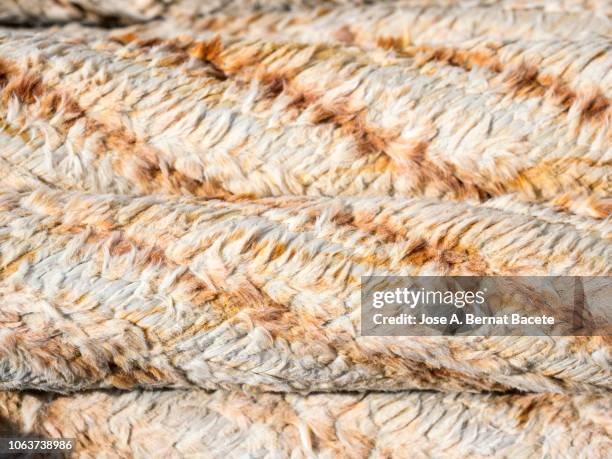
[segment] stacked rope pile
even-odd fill
[[[611,448],[612,340],[608,337],[368,337],[360,335],[360,278],[372,275],[610,275],[612,270],[612,47],[611,12],[607,1],[272,1],[115,1],[1,0],[0,9],[0,263],[0,428],[16,436],[75,437],[78,457],[601,457]]]

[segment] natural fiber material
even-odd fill
[[[605,457],[611,447],[609,414],[612,407],[609,397],[550,395],[498,395],[451,394],[420,392],[389,394],[371,393],[366,395],[344,394],[300,396],[296,395],[262,394],[253,395],[231,392],[174,391],[146,392],[135,391],[130,393],[94,392],[67,397],[50,395],[5,393],[0,395],[0,415],[12,418],[12,428],[24,433],[53,437],[76,438],[79,457],[163,457],[167,458],[208,457],[377,458],[417,458],[440,457],[473,458],[508,457]]]
[[[102,25],[111,25],[140,22],[157,17],[164,12],[167,2],[155,0],[135,0],[131,1],[107,0],[102,1],[88,0],[3,0],[0,4],[0,21],[11,24],[47,24],[55,22],[62,23],[72,21],[80,21]]]
[[[12,24],[18,23],[43,24],[77,21],[101,25],[111,25],[147,22],[160,17],[165,19],[179,17],[208,18],[216,14],[242,16],[255,16],[264,11],[268,13],[279,13],[285,17],[291,17],[294,11],[305,15],[314,9],[316,13],[332,8],[340,12],[358,8],[369,12],[378,11],[383,13],[401,8],[416,11],[427,8],[424,14],[444,12],[438,21],[465,31],[472,18],[466,16],[464,7],[468,8],[470,13],[486,12],[487,22],[473,21],[471,25],[489,29],[496,24],[493,19],[510,18],[517,13],[528,17],[533,13],[545,13],[547,17],[569,25],[574,17],[595,18],[612,15],[610,4],[605,0],[397,0],[268,0],[264,1],[258,0],[135,0],[128,2],[113,0],[101,2],[94,0],[3,0],[0,4],[0,21]],[[445,21],[453,13],[466,17],[456,25],[454,21]],[[565,33],[560,27],[555,33]],[[532,29],[543,26],[533,24]]]
[[[556,273],[610,274],[611,247],[599,237],[565,226],[493,209],[417,200],[281,198],[247,202],[202,201],[161,197],[116,197],[41,190],[0,195],[0,221],[5,228],[0,248],[0,291],[5,301],[1,318],[6,327],[2,345],[4,387],[66,390],[104,386],[127,387],[158,385],[214,387],[230,383],[298,391],[426,388],[553,391],[607,390],[612,382],[608,366],[612,345],[608,338],[559,338],[554,340],[533,338],[368,338],[358,336],[361,275]],[[445,228],[443,233],[428,228]]]
[[[512,64],[511,50],[489,59],[475,51],[401,47],[399,52],[360,53],[357,49],[338,46],[238,41],[225,47],[219,39],[208,41],[147,39],[139,41],[130,33],[89,42],[71,36],[48,37],[40,34],[5,32],[1,52],[6,132],[24,132],[0,153],[7,162],[27,168],[44,180],[66,188],[98,192],[145,193],[160,191],[218,197],[256,197],[298,194],[334,196],[343,195],[421,196],[484,200],[511,192],[524,201],[557,206],[584,215],[604,219],[610,212],[610,105],[608,97],[612,83],[605,78],[597,88],[587,84],[611,65],[609,55],[596,45],[585,57],[591,61],[581,76],[556,78],[551,64]],[[577,47],[562,62],[574,62]],[[472,60],[485,60],[480,68]]]
[[[608,1],[210,1],[0,1],[0,391],[0,421],[17,436],[76,437],[78,457],[348,457],[605,457],[611,446],[612,340],[608,337],[366,337],[359,335],[361,275],[610,275],[612,270],[612,94],[611,13]]]

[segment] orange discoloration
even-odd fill
[[[348,215],[339,214],[340,221],[345,221],[347,225],[353,226],[355,228],[375,236],[380,239],[382,243],[396,243],[402,239],[406,232],[404,228],[395,225],[386,218],[372,218],[372,215],[366,212],[357,211],[352,215],[352,219],[349,220]]]
[[[137,35],[131,32],[129,33],[128,33],[116,36],[111,36],[109,40],[117,42],[123,45],[126,45],[136,40],[137,40]]]
[[[353,136],[357,145],[357,149],[360,154],[371,154],[378,151],[384,151],[386,144],[386,140],[378,129],[370,129],[364,121],[363,115],[358,114],[350,116],[338,115],[332,119],[340,125],[342,132],[349,135]]]
[[[15,70],[14,65],[10,62],[4,59],[0,59],[0,86],[5,86],[8,82],[10,77],[14,74]]]
[[[576,207],[580,208],[581,212],[582,213],[596,219],[605,219],[612,216],[612,199],[599,196],[590,196],[585,199],[584,196],[576,196],[569,193],[565,193],[556,197],[552,202],[552,203],[558,211],[567,211],[571,212],[576,210]],[[606,194],[610,194],[609,189]]]
[[[310,106],[319,98],[319,95],[315,93],[302,91],[296,91],[294,90],[291,92],[293,96],[291,102],[287,106],[287,108],[293,108],[302,111],[306,110]]]
[[[444,238],[434,244],[423,240],[414,242],[411,248],[399,263],[403,266],[408,265],[421,266],[431,261],[443,264],[455,272],[467,272],[482,274],[487,272],[488,264],[477,248],[463,246],[457,237],[452,240]],[[340,211],[332,214],[330,220],[339,227],[346,227],[351,229],[363,231],[365,234],[376,237],[381,243],[388,244],[400,243],[407,240],[408,231],[404,224],[395,221],[389,216],[377,216],[369,212],[357,210],[353,211]],[[365,257],[354,254],[351,258],[337,252],[333,257],[339,262],[351,261],[357,263],[372,264],[381,267],[390,267],[390,259],[373,254]],[[312,230],[314,223],[321,214],[317,211],[310,211],[310,222],[304,222],[304,230]],[[248,250],[252,249],[255,256],[269,245],[269,241],[265,240],[260,243],[251,245]],[[289,202],[278,207],[291,206]]]
[[[121,256],[126,254],[136,249],[136,247],[131,241],[127,240],[122,240],[113,246],[110,252],[111,255],[116,256]]]
[[[218,36],[210,41],[204,41],[195,43],[189,50],[190,55],[198,59],[211,62],[215,62],[219,60],[220,57],[223,50],[223,45],[220,37]]]
[[[345,212],[337,212],[332,216],[331,220],[336,224],[341,226],[344,225],[349,225],[353,223],[355,219],[355,215],[353,213]]]
[[[221,57],[223,50],[223,44],[219,36],[216,36],[213,40],[209,41],[198,42],[191,46],[188,51],[189,55],[197,59],[201,60],[210,64],[217,73],[220,79],[225,79],[227,78]]]
[[[466,373],[446,368],[439,368],[428,365],[423,361],[419,361],[404,357],[400,361],[393,353],[373,352],[368,352],[351,341],[344,340],[340,337],[334,338],[331,345],[338,349],[338,353],[344,356],[348,365],[362,365],[366,367],[375,368],[379,374],[392,378],[402,375],[409,374],[412,382],[417,387],[426,387],[438,383],[442,379],[446,381],[460,381],[463,388],[468,387],[474,390],[481,390],[486,389],[496,391],[508,390],[508,387],[502,384],[483,380],[482,376],[471,376]]]
[[[280,75],[266,74],[260,80],[264,87],[264,96],[274,98],[280,95],[285,89],[288,83],[288,79]]]
[[[423,239],[419,244],[415,245],[414,249],[404,257],[403,261],[415,265],[420,266],[433,261],[447,266],[456,272],[462,272],[466,271],[472,274],[484,275],[487,271],[487,264],[484,258],[476,252],[471,253],[471,251],[461,247],[460,245],[448,248],[436,248],[429,245]]]
[[[49,118],[60,110],[64,111],[64,118],[62,124],[58,126],[60,133],[65,134],[68,130],[76,121],[84,115],[84,111],[77,102],[66,94],[55,90],[49,89],[40,76],[16,71],[16,65],[3,59],[0,63],[0,85],[4,86],[2,93],[4,104],[12,97],[16,97],[21,103],[29,105],[39,102],[38,110],[38,115],[45,118]]]
[[[196,77],[205,76],[211,76],[224,81],[227,77],[218,65],[216,61],[219,57],[223,49],[219,36],[208,42],[200,42],[190,45],[193,40],[189,37],[180,37],[176,39],[168,40],[156,37],[139,40],[137,36],[133,33],[120,36],[112,37],[111,40],[125,45],[130,43],[134,43],[141,48],[152,48],[157,47],[162,48],[157,52],[168,52],[170,54],[157,60],[156,64],[161,67],[176,67],[188,61],[190,57],[198,59],[206,63],[212,71],[203,72],[199,69],[192,69],[186,72],[188,75]]]
[[[505,69],[503,64],[495,55],[494,50],[464,50],[440,46],[423,45],[419,46],[408,46],[404,44],[402,39],[397,37],[378,37],[377,46],[386,49],[392,49],[403,55],[417,59],[416,63],[420,66],[431,60],[438,61],[470,71],[474,67],[485,68],[502,77],[502,81],[519,96],[552,96],[557,104],[567,110],[581,98],[568,84],[557,77],[541,73],[536,65],[524,62],[510,69]],[[583,96],[580,108],[582,122],[603,122],[610,117],[611,102],[601,91],[597,90]]]
[[[184,54],[175,54],[163,58],[159,60],[158,65],[161,67],[173,67],[182,64],[188,60],[188,57]]]
[[[520,95],[525,95],[530,94],[540,96],[544,95],[544,88],[538,81],[538,69],[533,65],[523,63],[518,66],[508,71],[504,78],[504,80],[508,86],[512,88]]]
[[[186,272],[176,280],[191,286],[188,294],[190,302],[202,309],[210,308],[214,313],[214,317],[205,316],[177,334],[163,341],[165,345],[171,345],[186,337],[190,337],[200,333],[208,331],[233,318],[244,309],[266,309],[270,303],[268,297],[252,285],[242,290],[214,290],[209,286],[205,284],[190,271]]]
[[[594,198],[590,198],[587,203],[590,207],[593,213],[594,218],[605,219],[612,216],[612,198],[604,198],[600,199]]]
[[[44,88],[42,84],[42,80],[40,76],[29,73],[23,73],[12,78],[8,81],[3,91],[4,99],[6,100],[11,97],[15,97],[20,101],[27,104],[34,103],[36,99],[42,96]]]
[[[427,151],[429,147],[429,143],[424,140],[413,140],[415,141],[405,142],[405,147],[402,153],[402,161],[399,162],[396,169],[398,174],[410,174],[416,181],[415,186],[424,190],[428,185],[433,185],[439,189],[451,192],[458,197],[472,197],[485,198],[489,196],[488,190],[471,183],[467,183],[454,173],[451,166],[447,164],[439,164],[430,160],[427,156]]]
[[[561,199],[558,193],[562,191],[567,180],[571,180],[576,189],[582,188],[583,192],[589,194],[596,186],[595,179],[590,179],[590,174],[586,173],[589,169],[595,169],[605,164],[604,162],[596,161],[587,157],[572,157],[561,160],[557,159],[545,160],[534,166],[521,170],[515,179],[504,184],[507,189],[519,189],[532,190],[531,193],[538,197]],[[601,184],[603,190],[609,193],[610,187],[604,180]],[[536,189],[534,184],[539,184]],[[566,177],[564,182],[562,177]]]
[[[376,38],[376,45],[381,48],[389,50],[393,49],[394,50],[401,51],[403,47],[403,41],[400,37],[384,36],[380,36]]]
[[[480,67],[487,68],[496,73],[500,73],[503,71],[503,67],[498,58],[496,58],[493,52],[457,50],[450,59],[451,64],[464,68],[468,71],[475,67]]]
[[[122,368],[116,365],[109,367],[110,373],[106,379],[112,386],[125,390],[129,390],[148,385],[153,385],[162,381],[170,381],[174,378],[164,372],[159,368],[150,365],[139,367]]]
[[[528,422],[530,418],[532,413],[538,410],[542,406],[538,406],[541,404],[539,398],[533,397],[527,400],[528,403],[523,407],[517,417],[517,421],[519,426],[524,426]]]
[[[268,261],[271,261],[281,256],[287,249],[286,245],[281,243],[277,243],[272,250]]]
[[[425,161],[428,148],[429,148],[429,143],[424,140],[417,140],[409,145],[408,154],[414,161],[419,162]]]
[[[286,108],[294,108],[301,111],[310,109],[309,118],[312,123],[326,123],[335,124],[344,135],[350,136],[355,140],[357,151],[361,154],[366,155],[378,152],[384,151],[388,140],[397,137],[397,133],[385,131],[377,128],[370,128],[364,119],[367,113],[365,109],[354,110],[342,103],[337,103],[333,107],[315,103],[322,95],[316,93],[302,90],[293,85],[291,75],[287,72],[277,72],[273,73],[262,71],[255,72],[255,77],[262,82],[264,89],[264,97],[274,98],[285,92],[294,96]],[[234,64],[224,66],[222,71],[233,72],[247,64],[242,63],[236,68]]]
[[[8,264],[4,267],[0,267],[0,279],[8,277],[14,273],[18,270],[22,263],[31,263],[35,260],[37,255],[37,251],[32,251],[26,252]]]
[[[599,91],[594,92],[586,95],[580,105],[581,118],[585,121],[604,121],[610,117],[610,110],[611,104],[609,99]]]
[[[190,177],[170,166],[167,167],[163,172],[157,163],[149,163],[146,168],[140,169],[145,176],[145,181],[148,181],[152,190],[158,189],[160,186],[173,192],[179,194],[187,193],[196,196],[205,196],[211,198],[217,198],[224,199],[230,196],[230,193],[223,187],[218,179],[211,179],[197,180]]]
[[[167,43],[167,42],[160,38],[156,37],[146,39],[138,41],[138,45],[141,47],[147,47],[145,48],[160,46]]]
[[[379,154],[376,160],[372,166],[371,166],[374,173],[381,174],[388,171],[390,172],[394,172],[396,168],[395,164],[389,156],[383,153],[384,154]]]
[[[160,189],[164,189],[179,194],[187,193],[198,196],[225,198],[231,194],[225,190],[217,179],[198,180],[188,176],[183,172],[175,169],[172,165],[168,164],[163,169],[159,162],[156,150],[145,144],[124,127],[109,129],[106,126],[90,119],[86,127],[86,135],[90,135],[96,132],[102,132],[104,143],[107,148],[121,152],[126,158],[120,157],[112,164],[117,174],[124,174],[126,170],[126,162],[132,155],[137,157],[142,161],[130,165],[130,172],[135,182],[147,192],[153,192]]]
[[[222,29],[226,25],[227,21],[220,17],[211,17],[205,18],[200,22],[198,24],[197,28],[204,30],[209,30],[218,31]]]
[[[335,123],[337,117],[339,118],[343,115],[336,110],[329,108],[319,104],[314,106],[311,111],[309,116],[309,120],[314,123],[321,123],[328,122],[333,119]],[[343,116],[348,116],[347,114]]]
[[[62,109],[66,115],[72,115],[75,119],[84,115],[84,111],[76,101],[68,96],[55,91],[51,92],[48,92],[43,95],[40,101],[40,116],[46,117],[50,117]]]
[[[466,269],[470,272],[485,275],[487,268],[487,264],[485,260],[476,249],[472,249],[461,246],[458,240],[441,242],[434,247],[423,239],[414,243],[410,251],[404,257],[400,263],[421,266],[432,261],[440,263],[458,271]],[[355,211],[357,212],[336,212],[331,219],[334,223],[340,226],[348,226],[374,236],[379,239],[381,243],[392,244],[405,241],[408,233],[405,227],[394,222],[388,217],[381,217],[377,218],[367,212]],[[384,266],[388,263],[382,260],[376,259],[370,261],[380,266]]]
[[[386,139],[383,137],[376,134],[374,130],[357,128],[354,132],[357,143],[357,147],[358,151],[362,154],[372,154],[380,151],[384,151],[386,144]]]
[[[369,127],[365,120],[366,110],[351,111],[348,107],[339,104],[333,107],[318,105],[314,107],[310,115],[310,120],[314,123],[328,123],[335,124],[344,135],[351,136],[355,141],[358,153],[365,155],[377,152],[384,151],[388,140],[396,136],[389,132],[386,132],[380,129],[374,129]]]
[[[486,68],[496,73],[502,72],[503,68],[499,60],[492,50],[465,50],[442,46],[436,46],[426,45],[414,46],[406,44],[401,38],[387,37],[380,37],[377,41],[377,45],[385,49],[392,49],[401,55],[413,58],[417,58],[416,62],[420,67],[431,60],[445,63],[453,66],[462,68],[468,71],[476,66]]]
[[[354,43],[356,37],[352,30],[350,26],[346,25],[341,26],[333,35],[335,39],[345,44],[349,45]]]

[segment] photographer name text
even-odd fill
[[[453,314],[449,317],[445,316],[429,316],[425,314],[416,315],[406,313],[390,316],[379,313],[373,315],[372,320],[375,325],[451,325],[455,324],[460,325],[555,325],[555,318],[547,315],[531,316],[525,316],[515,313],[496,316],[481,316],[469,313],[465,313],[465,317],[461,317],[457,314]]]

